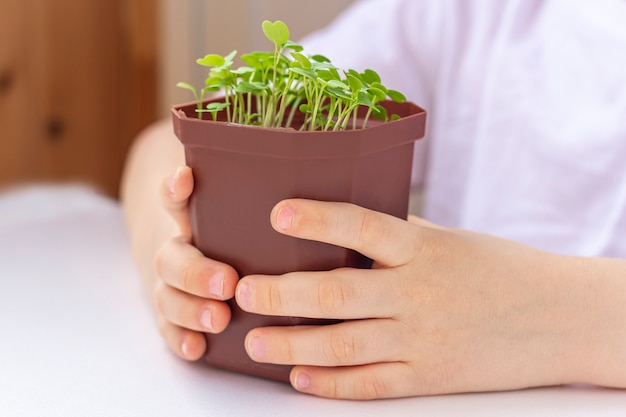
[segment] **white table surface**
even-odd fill
[[[79,186],[38,187],[3,192],[0,199],[0,416],[317,416],[595,416],[626,416],[626,391],[591,387],[555,387],[508,392],[455,395],[365,402],[327,400],[297,393],[287,385],[212,369],[200,363],[185,363],[169,352],[160,337],[130,257],[120,210],[115,203]]]

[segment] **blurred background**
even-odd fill
[[[290,26],[293,41],[326,24],[355,0],[83,0],[0,0],[0,189],[30,182],[83,182],[112,197],[117,197],[119,181],[127,150],[134,137],[147,125],[168,115],[171,104],[191,100],[189,93],[174,87],[179,80],[201,86],[206,72],[195,64],[195,59],[209,53],[225,54],[235,49],[241,52],[270,48],[261,31],[262,20],[283,20]]]

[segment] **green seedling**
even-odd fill
[[[236,50],[225,56],[210,54],[197,60],[197,64],[210,68],[204,87],[200,90],[185,82],[179,82],[176,86],[192,91],[197,105],[196,110],[200,119],[203,113],[210,113],[213,120],[217,120],[220,113],[225,111],[225,120],[234,123],[272,127],[293,127],[296,116],[300,117],[299,130],[321,131],[365,128],[370,117],[385,121],[397,119],[398,115],[388,115],[386,109],[379,104],[388,98],[399,103],[407,100],[402,93],[386,88],[381,82],[380,76],[371,68],[361,72],[336,68],[329,59],[321,55],[306,55],[300,45],[289,40],[290,31],[283,21],[264,21],[261,28],[266,37],[274,46],[273,52],[253,52],[240,56],[245,66],[233,68]],[[208,94],[222,92],[224,96],[223,102],[214,102],[204,105],[204,99]],[[359,125],[358,111],[365,107],[365,116]]]

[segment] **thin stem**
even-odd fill
[[[229,87],[225,87],[225,103],[228,104],[229,104],[226,108],[227,116],[227,120],[228,122],[232,122],[231,118],[230,101],[230,91]]]
[[[298,95],[291,105],[291,107],[287,120],[285,124],[285,127],[290,127],[292,123],[295,113],[298,109],[298,108],[302,101],[302,96]]]
[[[331,101],[328,114],[327,115],[327,120],[325,125],[323,129],[325,131],[329,130],[333,122],[333,118],[336,111],[338,107],[340,100],[331,97]]]
[[[294,75],[293,73],[290,73],[282,93],[280,107],[275,120],[275,126],[282,126],[282,122],[284,118],[284,112],[287,107],[289,100],[287,100],[288,94],[290,90],[291,84],[293,83]]]
[[[364,118],[363,124],[362,124],[361,128],[364,129],[365,129],[367,123],[373,110],[373,108],[371,107],[369,107],[367,112]]]

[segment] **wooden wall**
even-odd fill
[[[111,196],[116,196],[126,150],[137,131],[156,119],[158,110],[157,71],[157,0],[0,0],[0,187],[27,181],[78,181],[90,183]]]
[[[120,176],[128,146],[139,131],[158,117],[168,117],[171,104],[191,100],[187,93],[175,87],[176,82],[184,80],[201,85],[205,74],[195,63],[196,58],[210,52],[226,53],[234,49],[242,51],[266,47],[260,28],[262,20],[283,19],[290,25],[294,40],[327,23],[353,0],[155,0],[0,0],[0,193],[4,186],[28,181],[78,181],[90,183],[111,196],[117,196]]]
[[[190,100],[189,92],[174,87],[178,81],[185,81],[201,86],[206,76],[206,70],[195,64],[195,59],[209,53],[226,54],[235,49],[241,53],[252,50],[267,49],[271,46],[262,34],[261,24],[263,20],[283,20],[289,25],[293,41],[297,40],[308,33],[327,24],[341,11],[350,5],[354,0],[203,0],[160,0],[161,9],[160,26],[163,37],[159,56],[161,64],[160,83],[161,101],[160,114],[167,115],[171,104]]]

